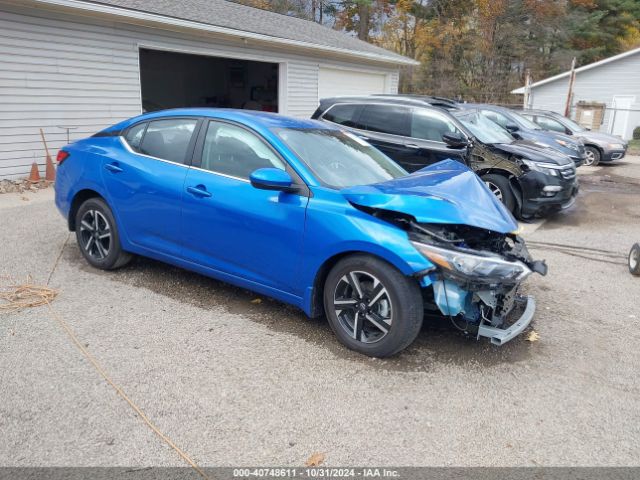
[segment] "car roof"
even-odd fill
[[[341,103],[384,103],[400,105],[405,105],[422,107],[449,108],[457,108],[458,104],[451,100],[438,97],[433,97],[422,95],[404,95],[382,94],[376,94],[372,95],[361,95],[345,96],[325,98],[320,100],[321,105]]]
[[[331,130],[340,130],[324,122],[307,119],[303,119],[282,115],[276,113],[247,110],[220,108],[180,108],[178,109],[170,109],[147,113],[130,119],[113,127],[126,128],[131,125],[142,121],[159,119],[171,117],[190,116],[205,117],[224,120],[235,121],[257,129],[262,128],[318,129]]]
[[[547,110],[537,109],[514,109],[517,113],[541,114],[558,116],[562,117],[562,115],[556,112]]]

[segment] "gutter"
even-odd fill
[[[255,41],[291,47],[296,47],[325,53],[338,54],[351,57],[356,57],[389,64],[400,65],[420,65],[418,61],[406,57],[398,56],[394,58],[370,52],[355,52],[349,49],[320,45],[308,42],[287,39],[263,34],[245,31],[224,27],[152,13],[79,0],[35,0],[35,3],[83,11],[127,18],[144,22],[149,22],[169,26],[202,31],[232,37],[246,41],[250,39]]]

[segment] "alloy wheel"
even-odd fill
[[[82,217],[80,225],[80,233],[81,247],[93,258],[97,260],[102,260],[106,258],[109,253],[112,237],[110,225],[105,216],[97,210],[88,210]]]
[[[584,164],[588,166],[593,165],[593,164],[595,161],[595,156],[594,152],[588,149],[587,149],[585,153],[585,160]]]
[[[393,312],[391,299],[387,290],[377,277],[369,273],[361,271],[351,271],[344,275],[339,281],[335,289],[333,299],[334,310],[340,326],[355,340],[365,343],[374,343],[379,341],[387,335],[391,329]]]
[[[499,186],[489,181],[485,181],[485,183],[492,193],[501,201],[503,201],[503,195],[502,191]]]

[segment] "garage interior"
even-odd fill
[[[144,113],[165,109],[187,107],[209,107],[232,108],[278,112],[278,78],[279,64],[190,54],[147,49],[140,49],[140,69],[142,104]]]

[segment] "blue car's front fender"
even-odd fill
[[[304,291],[298,293],[303,295],[303,308],[307,314],[313,316],[317,309],[314,305],[314,299],[322,285],[318,283],[322,275],[327,273],[327,267],[346,254],[361,253],[369,254],[388,262],[405,275],[409,276],[434,269],[434,265],[418,252],[408,239],[407,232],[394,225],[355,208],[337,192],[323,189],[315,190],[307,208],[304,248],[300,270],[300,284]]]

